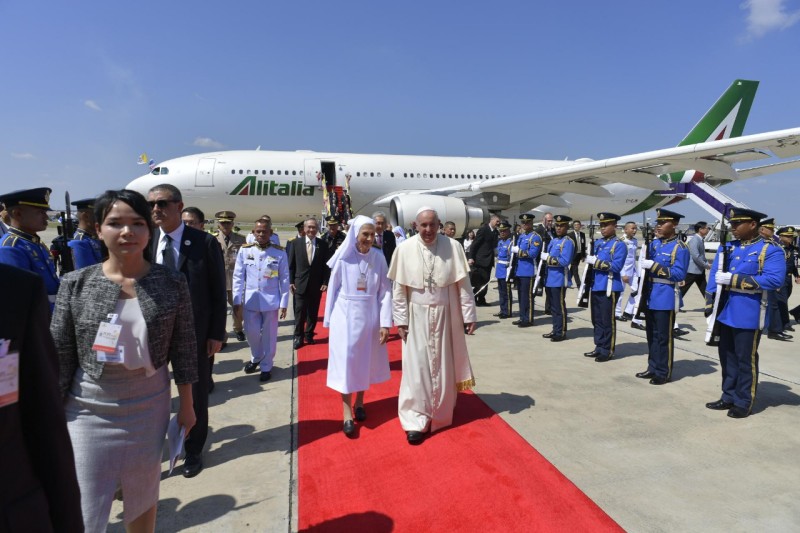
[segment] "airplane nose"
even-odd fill
[[[149,174],[138,177],[131,181],[126,187],[127,189],[136,191],[146,196],[150,188],[156,184],[153,180],[153,176]]]

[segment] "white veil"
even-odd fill
[[[334,264],[339,261],[345,259],[358,253],[357,248],[357,237],[363,224],[370,224],[374,226],[376,222],[371,218],[363,215],[359,215],[351,220],[345,239],[327,263],[329,268],[333,268]]]

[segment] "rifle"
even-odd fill
[[[707,328],[705,338],[706,345],[715,346],[719,345],[721,323],[717,320],[719,312],[725,307],[729,294],[729,286],[718,286],[715,294],[713,307],[710,314],[707,318]],[[730,251],[727,245],[728,227],[725,223],[725,219],[729,207],[725,206],[720,222],[720,245],[722,248],[722,254],[720,263],[717,267],[723,272],[727,272],[729,268],[730,255]]]
[[[546,281],[548,272],[544,265],[544,262],[541,258],[541,252],[546,252],[552,238],[546,228],[544,228],[544,234],[542,237],[542,249],[539,256],[537,269],[532,290],[535,297],[541,297],[544,292],[543,285]]]
[[[651,289],[652,283],[647,272],[641,264],[641,256],[640,259],[640,266],[638,272],[638,287],[637,292],[639,296],[635,307],[633,315],[635,319],[644,320],[648,307],[647,302]],[[644,242],[643,247],[644,259],[650,259],[650,245],[652,241],[653,232],[649,224],[645,218],[643,230],[643,238]]]
[[[577,302],[578,307],[584,308],[588,308],[591,294],[591,287],[594,283],[594,267],[588,263],[586,263],[581,279],[581,284],[578,295]],[[594,231],[593,217],[590,217],[589,233],[590,235],[590,248],[589,255],[594,257],[595,253]],[[587,285],[589,285],[589,289],[587,291]]]
[[[516,254],[512,251],[509,257],[505,279],[507,283],[511,277],[511,273],[513,266],[513,262]],[[517,240],[518,234],[517,236],[516,231],[512,237],[511,249],[517,244]]]
[[[68,244],[74,234],[75,230],[74,224],[71,217],[70,196],[68,190],[65,194],[65,211],[61,212],[62,223],[58,226],[57,230],[59,235],[53,241],[50,250],[59,272],[60,277],[65,274],[74,270],[74,264],[72,256],[71,249]]]

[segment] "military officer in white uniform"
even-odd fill
[[[270,227],[266,221],[257,220],[253,230],[256,239],[255,243],[242,245],[237,256],[233,276],[233,301],[234,313],[243,310],[244,330],[251,349],[251,360],[244,367],[245,374],[255,373],[260,367],[260,381],[268,381],[271,377],[271,372],[277,344],[278,320],[285,318],[289,294],[289,273],[287,256],[283,248],[270,242]]]

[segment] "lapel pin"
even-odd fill
[[[187,240],[184,241],[184,245],[186,246],[190,246],[191,245],[191,241],[187,239]]]

